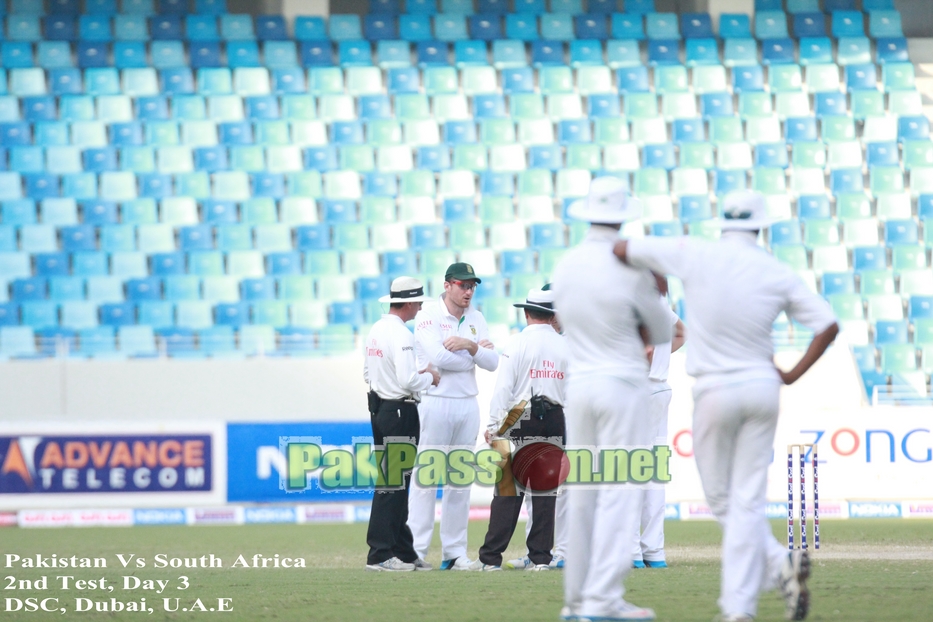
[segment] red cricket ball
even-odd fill
[[[512,455],[512,471],[516,482],[527,489],[537,492],[552,491],[565,481],[569,474],[570,468],[570,463],[564,451],[560,446],[546,442],[536,442],[521,447]]]

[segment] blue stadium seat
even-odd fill
[[[855,0],[824,0],[824,10],[826,13],[830,13],[841,10],[856,10]]]
[[[887,265],[885,249],[882,247],[857,247],[853,249],[852,267],[857,272],[865,270],[887,270]]]
[[[764,65],[787,64],[792,64],[796,61],[795,45],[792,39],[788,38],[773,38],[762,41],[762,62]]]
[[[820,37],[801,38],[799,42],[799,61],[802,66],[816,64],[827,64],[833,62],[833,48],[832,41],[826,36]]]
[[[399,35],[402,40],[413,42],[424,42],[432,39],[432,32],[430,18],[428,15],[403,14],[398,17],[398,21]]]
[[[475,40],[494,41],[503,38],[502,20],[498,14],[487,13],[468,16],[468,21],[470,37]]]
[[[213,67],[219,67],[223,66],[221,59],[221,47],[219,42],[215,41],[197,41],[189,44],[190,58],[190,65],[192,68]],[[236,58],[235,54],[230,54],[231,66],[241,66],[232,64]],[[228,50],[232,51],[228,45]]]
[[[446,121],[442,127],[442,139],[445,143],[452,144],[469,144],[477,142],[476,124],[471,121]]]
[[[796,38],[811,37],[826,37],[826,28],[824,16],[821,12],[805,12],[793,15],[793,33]]]
[[[667,143],[668,144],[650,145],[643,146],[643,154],[642,163],[645,168],[660,168],[670,170],[676,168],[677,162],[673,144]]]
[[[787,168],[789,164],[787,152],[787,148],[785,143],[778,143],[774,144],[759,144],[755,146],[755,154],[754,165],[757,167],[768,167]]]
[[[455,65],[459,68],[467,66],[483,66],[488,65],[488,51],[485,41],[461,40],[457,40],[454,45],[454,51]]]
[[[565,246],[563,224],[556,223],[534,223],[529,226],[529,245],[533,248],[560,248]]]
[[[643,66],[620,69],[616,72],[618,88],[619,92],[624,94],[629,93],[649,92],[649,84],[647,67]]]
[[[852,64],[845,67],[845,74],[847,90],[877,90],[877,73],[875,64]]]
[[[476,213],[474,202],[472,198],[450,198],[444,200],[442,207],[442,217],[445,222],[465,222],[474,220]],[[390,253],[384,254],[384,260],[388,263]],[[418,271],[412,268],[408,273],[415,273]],[[396,270],[395,273],[401,274],[406,273],[403,271]],[[391,265],[398,265],[399,261],[394,261]],[[409,257],[406,252],[405,257]],[[534,150],[533,146],[530,150]]]
[[[439,224],[419,224],[411,226],[411,245],[414,250],[420,251],[446,248],[445,233],[443,225]]]
[[[876,166],[898,166],[900,161],[898,145],[894,142],[882,142],[878,143],[870,143],[866,145],[866,162],[869,167]]]
[[[667,65],[680,63],[680,40],[655,39],[650,41],[648,45],[648,60],[650,65]]]
[[[506,111],[505,100],[503,96],[499,94],[485,94],[474,96],[473,101],[474,113],[474,117],[478,119],[489,118],[500,118],[508,116]]]
[[[703,121],[696,119],[675,119],[672,124],[672,135],[674,143],[695,142],[705,142],[705,131]]]
[[[370,14],[363,17],[363,34],[365,38],[371,41],[390,40],[398,39],[398,31],[395,17],[387,14]]]
[[[104,303],[99,306],[100,324],[111,327],[128,326],[136,324],[136,307],[133,303],[127,302],[121,302],[119,303]]]
[[[785,133],[785,139],[788,143],[801,142],[815,142],[817,139],[817,126],[815,117],[800,117],[798,118],[789,118],[786,120]]]
[[[395,197],[398,193],[398,182],[397,177],[393,174],[373,171],[366,173],[363,177],[363,194],[371,196],[380,196]]]
[[[798,199],[798,216],[801,220],[812,219],[826,219],[831,217],[829,198],[825,195],[801,195]]]
[[[266,269],[267,273],[275,276],[292,275],[301,274],[301,258],[300,253],[292,251],[286,251],[266,254]]]
[[[676,14],[672,13],[652,13],[645,14],[645,28],[646,34],[649,39],[656,39],[669,40],[680,39],[680,33]]]
[[[51,41],[74,41],[77,36],[77,19],[75,15],[58,13],[48,16],[44,21],[42,31],[42,38]]]
[[[680,28],[684,38],[690,39],[693,38],[712,38],[715,36],[712,29],[711,19],[709,13],[682,13],[680,17]]]
[[[529,147],[528,166],[533,169],[544,169],[554,171],[563,168],[563,160],[560,146],[556,145],[536,145]]]
[[[755,12],[755,37],[761,40],[773,38],[786,38],[788,34],[786,15],[779,9],[772,11],[763,10]]]
[[[892,62],[909,62],[906,37],[879,37],[875,42],[877,62],[881,64]]]
[[[724,13],[720,15],[719,36],[724,39],[745,39],[751,37],[750,24],[750,20],[748,14],[738,14]]]
[[[249,303],[241,302],[233,303],[219,303],[214,306],[214,323],[219,326],[228,326],[237,327],[249,323]]]
[[[288,39],[287,30],[284,17],[280,15],[258,15],[254,18],[256,38],[262,41],[266,41],[275,40],[279,41]]]
[[[94,227],[88,224],[64,227],[60,227],[59,231],[62,249],[67,252],[90,251],[96,250],[96,233]]]
[[[63,276],[67,276],[70,272],[70,264],[68,254],[64,252],[53,252],[51,253],[38,253],[33,256],[35,274],[40,277]]]
[[[728,93],[705,93],[700,96],[700,109],[701,113],[704,118],[715,117],[730,117],[735,114],[732,95]]]
[[[301,65],[306,68],[317,67],[327,67],[335,64],[334,53],[332,44],[327,40],[322,40],[318,41],[302,41],[299,45],[299,52]]]
[[[256,67],[260,66],[260,57],[258,44],[254,41],[231,41],[226,43],[226,65],[221,65],[219,55],[219,44],[213,44],[217,47],[208,47],[211,51],[212,56],[214,48],[218,51],[216,61],[206,65],[207,67],[228,66],[232,68],[243,67]],[[199,48],[208,44],[199,44]],[[196,66],[192,58],[192,67]],[[214,61],[214,59],[209,57],[208,61]],[[200,83],[200,76],[201,72],[199,72],[199,85]],[[196,46],[192,45],[193,52]],[[223,75],[218,72],[217,76]],[[215,87],[211,86],[212,91]]]
[[[693,38],[686,41],[685,61],[687,66],[710,65],[717,65],[720,63],[717,40],[713,38]]]
[[[912,322],[917,319],[929,319],[933,318],[933,296],[928,296],[912,295],[908,301],[908,317]]]
[[[608,22],[604,14],[589,14],[573,16],[574,29],[577,39],[604,41],[610,37],[609,33]]]
[[[534,92],[534,70],[530,67],[518,67],[511,68],[502,72],[502,87],[503,93],[508,95],[518,93],[529,93]]]
[[[863,14],[859,11],[832,11],[832,18],[831,33],[834,38],[847,37],[861,37],[865,35],[863,19]]]
[[[594,94],[587,97],[587,115],[591,118],[607,118],[618,117],[621,112],[619,96],[613,94]]]
[[[898,139],[901,143],[906,140],[928,140],[930,132],[930,123],[928,117],[919,116],[915,117],[909,116],[903,116],[898,119]]]
[[[536,67],[553,66],[565,65],[563,43],[556,41],[549,41],[539,40],[532,42],[531,53],[532,64]]]
[[[482,194],[490,196],[513,196],[515,192],[514,180],[512,174],[487,171],[481,174],[480,183]]]
[[[704,195],[696,196],[681,196],[679,202],[679,217],[681,221],[686,222],[705,220],[712,217],[712,211],[709,197]]]
[[[744,190],[747,188],[746,171],[732,171],[716,170],[714,176],[715,181],[714,188],[714,193],[721,196],[737,190]]]
[[[524,41],[532,41],[538,39],[538,26],[536,14],[507,14],[505,17],[505,34],[508,39],[514,39]]]
[[[416,48],[416,55],[418,64],[420,68],[439,66],[448,66],[449,45],[445,42],[429,40],[418,41]]]
[[[186,67],[173,67],[166,68],[159,72],[162,91],[165,95],[169,96],[191,94],[195,92],[195,85],[193,75],[190,69]]]
[[[884,224],[884,238],[885,244],[889,246],[905,244],[910,245],[915,245],[919,243],[918,234],[918,229],[916,221],[912,220],[887,220]]]
[[[854,272],[847,272],[837,273],[825,272],[822,277],[821,282],[821,289],[820,293],[824,296],[828,296],[838,294],[852,294],[856,293]]]
[[[826,93],[815,93],[814,100],[815,115],[819,118],[826,116],[845,116],[847,113],[847,104],[845,95],[837,92],[828,92]]]

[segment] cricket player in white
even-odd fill
[[[475,289],[481,282],[469,264],[457,263],[450,265],[445,275],[444,294],[434,303],[426,303],[415,319],[416,355],[419,369],[432,364],[442,376],[439,384],[429,389],[420,404],[421,434],[418,450],[439,449],[448,452],[456,448],[474,450],[479,431],[480,418],[475,367],[494,372],[498,365],[498,355],[489,339],[487,324],[482,314],[470,304]],[[441,525],[442,569],[468,570],[472,561],[466,557],[470,488],[446,485],[443,492]],[[426,557],[434,530],[436,488],[419,486],[416,470],[410,495],[408,524],[412,531],[415,551],[422,560]]]
[[[673,342],[649,346],[650,358],[649,380],[650,384],[650,416],[656,444],[662,445],[667,444],[668,423],[668,411],[673,391],[667,381],[669,372],[671,353],[681,348],[684,343],[684,325],[673,311],[669,311],[673,329]],[[664,544],[665,488],[650,488],[644,491],[644,498],[640,521],[641,534],[636,530],[634,553],[634,567],[638,567],[667,568]],[[662,302],[667,306],[667,299],[662,296]]]
[[[563,448],[566,432],[564,411],[569,354],[565,340],[554,328],[553,290],[529,290],[526,302],[513,304],[525,310],[527,325],[520,333],[512,337],[503,351],[491,402],[485,440],[491,444],[499,439],[509,438],[518,448],[535,440],[547,439]],[[536,495],[519,492],[517,496],[496,496],[492,499],[489,527],[473,570],[501,570],[502,554],[507,548],[515,530],[523,499]],[[521,568],[535,571],[548,570],[551,563],[555,531],[555,494],[536,496],[533,507],[534,524],[526,535],[529,563]],[[528,403],[523,415],[500,437],[499,431],[514,406],[523,401]],[[535,404],[542,399],[541,410],[536,412]]]
[[[631,269],[619,263],[611,252],[623,222],[639,214],[638,202],[628,197],[625,184],[617,178],[605,177],[592,180],[587,198],[570,205],[569,216],[592,223],[583,243],[568,252],[557,267],[553,281],[555,303],[571,354],[567,417],[567,446],[615,449],[653,446],[653,432],[647,414],[649,397],[648,368],[645,345],[671,342],[670,312],[660,300],[656,280],[648,271]],[[565,569],[565,607],[561,613],[562,619],[639,620],[654,619],[654,611],[625,602],[622,580],[632,569],[632,538],[638,526],[643,489],[617,484],[599,484],[589,488],[569,486],[568,515],[570,536]]]
[[[687,354],[687,372],[695,377],[693,447],[707,502],[723,528],[722,577],[719,604],[725,621],[736,622],[754,619],[760,592],[780,587],[784,595],[787,619],[804,620],[810,603],[806,582],[811,567],[805,550],[787,551],[774,537],[765,515],[767,468],[772,459],[781,384],[792,384],[815,363],[834,339],[839,329],[830,307],[791,270],[757,245],[757,231],[771,224],[762,195],[745,191],[729,194],[723,201],[722,239],[718,242],[686,237],[619,241],[614,253],[628,264],[679,277],[683,282],[692,343]],[[814,331],[814,338],[799,363],[789,373],[776,368],[773,362],[772,324],[781,312]]]

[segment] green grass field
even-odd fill
[[[365,573],[365,525],[349,525],[260,525],[229,527],[146,527],[98,529],[5,529],[0,532],[0,564],[3,592],[0,596],[0,620],[131,620],[140,618],[141,613],[75,612],[76,597],[108,603],[112,597],[126,605],[144,598],[154,611],[147,619],[191,619],[256,620],[378,620],[382,622],[421,620],[491,621],[557,620],[562,601],[562,572],[465,573],[461,572]],[[933,522],[873,519],[823,522],[823,549],[813,555],[811,620],[925,622],[933,619]],[[668,570],[635,570],[627,580],[627,600],[656,609],[659,621],[708,622],[717,614],[719,529],[713,522],[667,522]],[[105,557],[107,569],[21,569],[7,566],[7,555]],[[240,554],[250,562],[254,554],[306,559],[307,569],[230,568]],[[190,559],[212,554],[222,559],[224,568],[154,569],[155,555]],[[59,598],[51,609],[66,608],[65,613],[11,611],[10,598]],[[233,599],[231,613],[165,612],[163,598],[179,598],[179,608],[194,608],[198,597],[206,609],[217,608],[217,598]],[[61,589],[59,575],[88,580],[105,578],[114,591]],[[123,590],[123,576],[169,582],[163,593]],[[762,598],[758,620],[783,620],[783,603],[775,593]],[[484,521],[470,524],[470,554],[474,556],[486,529]],[[117,553],[145,558],[147,567],[122,569]],[[32,582],[47,575],[48,590],[19,589],[21,580]],[[520,538],[514,538],[506,559],[524,554]],[[439,545],[435,541],[429,561],[438,565]],[[189,589],[178,590],[181,575],[188,576]],[[774,521],[775,533],[783,537],[784,523]]]

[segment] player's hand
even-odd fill
[[[439,382],[440,376],[438,372],[432,365],[428,365],[428,366],[418,372],[419,374],[426,373],[430,373],[432,376],[432,386],[437,386]]]
[[[449,352],[455,352],[463,350],[467,350],[471,356],[475,355],[478,350],[478,343],[464,337],[452,336],[446,339],[443,343],[443,345]]]
[[[651,365],[653,361],[653,356],[655,349],[653,345],[650,345],[645,347],[645,352],[649,365]]]
[[[490,340],[486,339],[483,339],[478,342],[479,347],[480,346],[489,349],[494,349],[494,345]]]
[[[784,385],[790,385],[794,383],[799,378],[792,373],[784,371],[778,368],[778,373]]]
[[[484,438],[486,442],[487,443],[491,445],[493,439],[493,435],[491,431],[487,429],[484,433]]]

